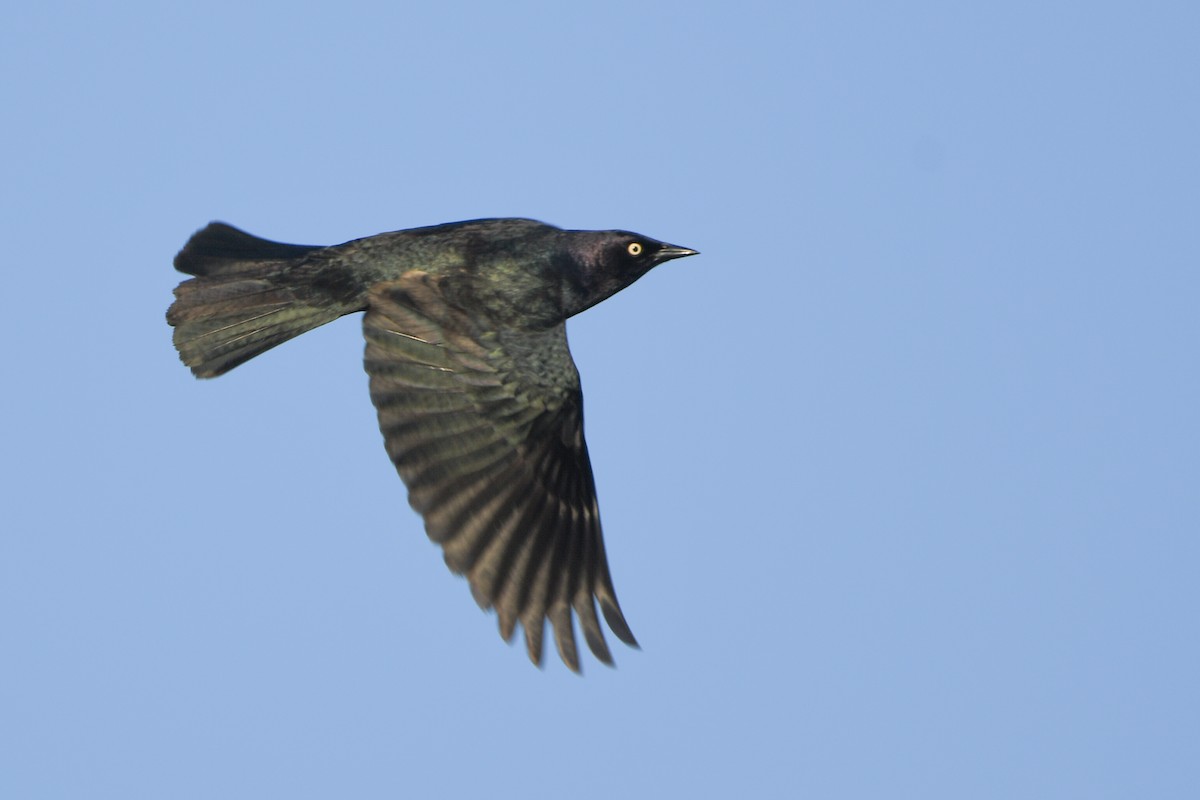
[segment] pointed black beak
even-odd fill
[[[660,263],[669,260],[699,254],[699,251],[687,248],[664,244],[655,255],[656,262]]]

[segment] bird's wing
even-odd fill
[[[372,288],[364,321],[366,344],[365,366],[388,453],[409,490],[409,503],[423,516],[429,537],[442,546],[449,569],[467,577],[478,604],[496,609],[502,636],[510,641],[518,620],[523,625],[530,659],[540,665],[545,617],[551,620],[560,656],[573,671],[580,669],[571,619],[573,608],[590,649],[603,663],[613,663],[595,611],[595,597],[612,631],[624,642],[637,646],[615,596],[604,550],[592,471],[583,434],[582,396],[577,371],[568,349],[564,324],[543,332],[514,332],[459,309],[446,295],[444,280],[418,270]]]

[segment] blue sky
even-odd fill
[[[1190,3],[755,3],[260,4],[220,3],[28,4],[7,12],[0,50],[6,376],[0,595],[0,796],[21,798],[521,796],[970,797],[1196,797],[1200,792],[1199,385],[1200,12]],[[703,251],[662,267],[568,326],[588,401],[588,434],[616,587],[643,651],[616,646],[616,671],[588,659],[581,679],[553,660],[540,672],[504,642],[426,537],[383,450],[366,388],[359,320],[338,320],[213,381],[197,382],[177,360],[163,316],[178,278],[170,260],[192,231],[217,218],[278,241],[335,243],[388,230],[484,216],[529,216],[569,228],[625,228]]]

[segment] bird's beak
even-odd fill
[[[664,244],[658,251],[655,257],[657,262],[661,262],[677,258],[700,254],[695,250],[687,248]]]

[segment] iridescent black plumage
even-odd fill
[[[577,615],[588,646],[603,663],[613,663],[595,611],[595,601],[618,639],[637,646],[616,599],[605,555],[592,473],[583,434],[583,412],[579,378],[567,345],[564,320],[624,288],[660,262],[696,253],[625,231],[566,231],[530,220],[495,218],[387,233],[331,247],[288,245],[263,240],[217,222],[195,234],[174,261],[178,270],[197,276],[181,284],[167,316],[181,357],[198,377],[213,377],[294,336],[349,313],[365,310],[366,368],[387,450],[409,490],[409,502],[424,518],[428,535],[442,546],[449,568],[467,576],[478,604],[496,609],[502,635],[509,640],[521,622],[530,658],[540,664],[545,618],[551,620],[560,657],[574,670],[579,668],[571,615]]]

